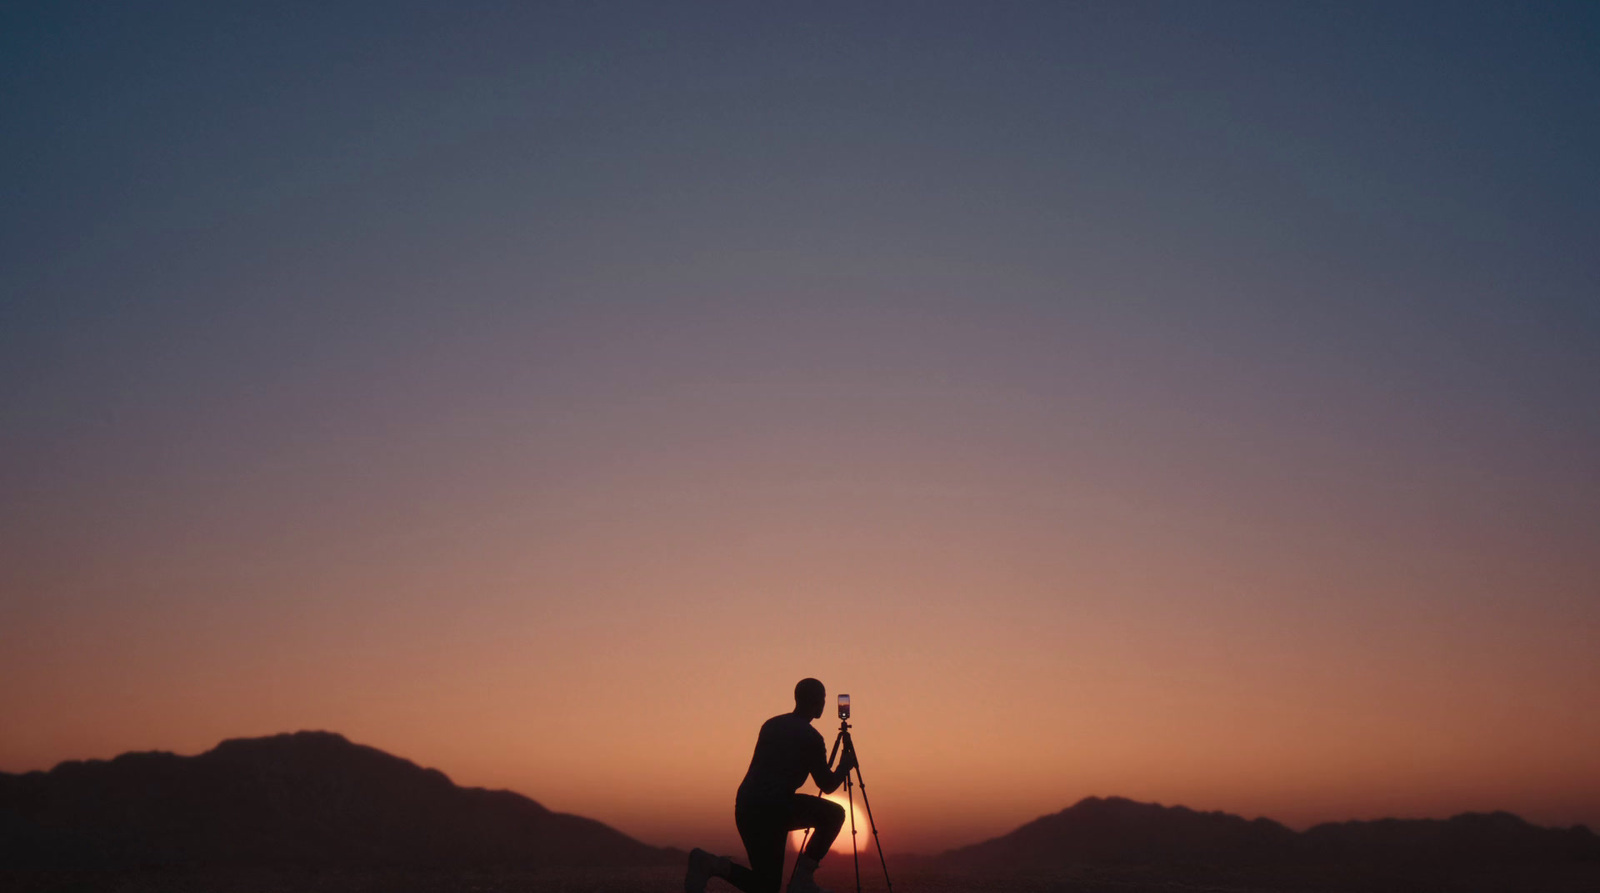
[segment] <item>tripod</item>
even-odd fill
[[[859,787],[873,837],[874,844],[879,856],[888,893],[893,893],[892,884],[888,873],[879,835],[872,813],[859,763],[858,757],[854,769],[854,781],[848,773],[844,781],[849,807],[850,828],[856,893],[861,893],[861,881],[853,802],[853,787]],[[844,753],[852,757],[856,756],[848,720],[841,719],[840,728],[831,749],[828,761],[830,768],[834,763],[842,745]],[[808,829],[800,848],[803,853],[812,831]]]

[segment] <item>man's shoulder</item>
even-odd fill
[[[770,732],[794,736],[798,735],[816,739],[820,741],[822,737],[812,724],[810,720],[798,714],[792,712],[777,715],[767,720],[762,727],[763,734]]]

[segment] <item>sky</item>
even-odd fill
[[[476,785],[509,788],[657,844],[737,848],[731,805],[758,729],[806,675],[854,698],[856,741],[886,849],[925,852],[991,837],[1090,795],[1117,795],[1290,823],[1506,809],[1543,824],[1600,823],[1600,146],[1600,12],[1592,3],[387,4],[6,4],[0,24],[0,771],[17,772],[140,749],[200,753],[226,738],[328,728]]]

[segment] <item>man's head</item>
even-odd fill
[[[822,716],[826,700],[826,691],[824,685],[817,679],[808,677],[798,682],[794,689],[795,707],[795,712],[805,715],[809,718],[814,719]]]

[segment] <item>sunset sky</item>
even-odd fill
[[[0,14],[0,772],[137,750],[204,751],[225,738],[324,728],[444,771],[460,784],[507,787],[655,843],[737,850],[731,806],[759,726],[808,674],[853,697],[862,765],[887,850],[928,851],[990,837],[1094,794],[1311,822],[1507,808],[1541,824],[1600,823],[1600,4],[416,3],[379,4],[18,3]]]

